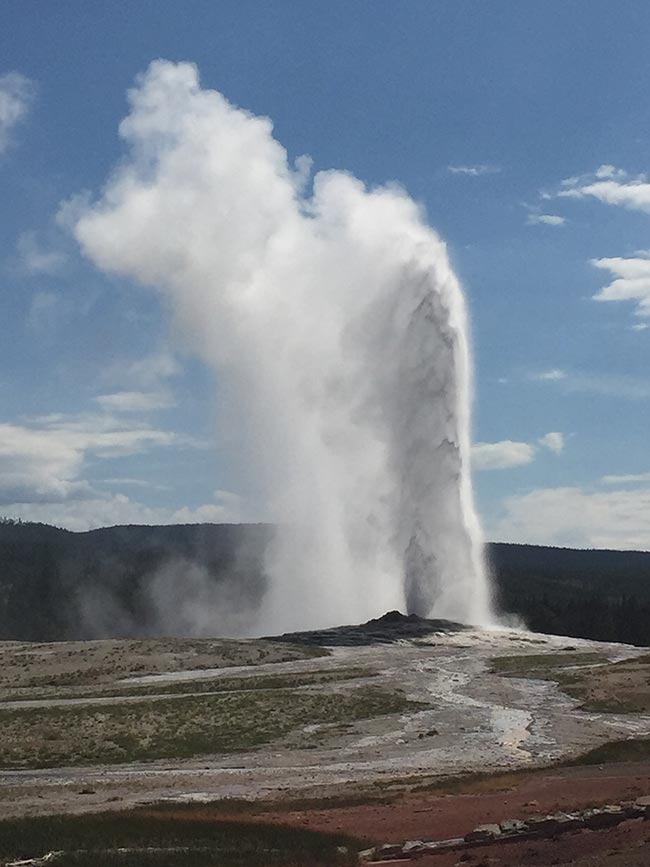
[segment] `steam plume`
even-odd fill
[[[131,110],[119,127],[129,153],[110,178],[99,202],[78,212],[74,231],[86,254],[102,269],[124,274],[157,288],[169,301],[179,324],[198,352],[214,367],[232,400],[229,410],[240,431],[240,449],[262,486],[268,513],[281,527],[265,563],[270,583],[259,628],[269,632],[363,620],[391,608],[481,623],[491,618],[479,527],[474,511],[469,470],[470,369],[464,301],[441,240],[426,224],[418,206],[396,185],[370,189],[344,171],[317,172],[309,189],[309,160],[289,164],[285,149],[273,138],[271,121],[233,106],[218,92],[201,89],[194,65],[155,61],[129,94]]]

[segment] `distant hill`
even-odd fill
[[[273,529],[267,525],[225,525],[121,526],[76,533],[41,524],[0,521],[0,639],[43,641],[63,639],[223,633],[236,630],[257,609],[265,591],[262,563]],[[488,546],[488,555],[495,580],[498,608],[519,616],[535,631],[650,645],[650,553],[580,550],[497,543]]]
[[[499,609],[520,615],[531,630],[608,641],[618,641],[646,646],[650,644],[650,552],[598,550],[586,550],[500,543],[488,545],[488,554],[496,584],[496,601]]]
[[[273,528],[263,525],[226,525],[119,526],[76,533],[42,524],[1,521],[0,526],[0,639],[43,641],[65,639],[111,637],[137,637],[191,633],[190,624],[204,623],[203,634],[217,633],[224,628],[223,623],[210,623],[209,614],[221,608],[242,616],[258,608],[265,589],[261,562]]]

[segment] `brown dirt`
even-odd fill
[[[266,808],[246,815],[247,821],[275,822],[332,832],[342,831],[372,843],[425,839],[442,839],[463,835],[477,825],[563,810],[576,810],[634,798],[642,794],[650,794],[650,763],[598,767],[553,769],[539,772],[510,774],[463,785],[462,791],[409,792],[390,804],[372,804],[311,809]],[[633,820],[612,829],[569,833],[555,839],[493,845],[414,859],[416,867],[486,867],[490,865],[497,867],[548,867],[555,864],[576,864],[582,867],[646,867],[650,864],[650,821]],[[224,809],[208,805],[196,808],[198,814],[225,817]]]

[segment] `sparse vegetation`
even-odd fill
[[[491,662],[491,670],[504,676],[536,678],[555,681],[566,694],[578,700],[582,710],[603,713],[650,713],[650,656],[644,655],[612,663],[601,653],[559,653],[496,657]]]
[[[122,704],[80,705],[0,711],[0,725],[3,735],[0,745],[0,767],[46,767],[148,760],[159,758],[184,758],[202,754],[224,753],[252,749],[286,735],[302,726],[317,724],[336,724],[418,709],[424,705],[408,701],[400,692],[369,686],[348,693],[288,690],[280,689],[140,701]]]
[[[118,640],[38,644],[10,643],[0,646],[0,700],[60,697],[64,689],[70,698],[94,693],[100,694],[108,688],[119,693],[152,687],[160,692],[158,684],[143,684],[136,679],[142,675],[188,671],[203,671],[234,666],[253,666],[314,659],[328,656],[331,652],[323,647],[262,640],[208,639],[171,639]],[[136,678],[130,682],[124,683],[127,678]]]
[[[180,817],[149,810],[76,816],[54,816],[0,821],[0,860],[38,857],[52,851],[63,852],[53,862],[59,867],[74,867],[91,864],[103,867],[232,867],[315,867],[319,865],[356,865],[357,840],[342,834],[328,834],[276,825],[250,824],[191,815]]]
[[[190,679],[179,681],[162,681],[155,684],[143,686],[116,683],[102,688],[80,687],[72,691],[61,691],[55,688],[45,692],[26,690],[5,693],[0,702],[28,700],[66,700],[80,698],[118,698],[162,695],[205,694],[239,691],[253,691],[267,689],[291,689],[308,686],[321,685],[360,678],[370,678],[376,676],[375,672],[367,668],[359,667],[344,667],[337,670],[309,671],[297,673],[226,678]]]
[[[505,676],[518,677],[538,677],[542,679],[555,679],[554,674],[568,667],[602,664],[607,662],[607,658],[604,654],[596,652],[553,652],[555,653],[514,655],[494,657],[491,661],[491,671]]]
[[[650,737],[640,739],[630,739],[611,741],[570,759],[563,763],[570,766],[575,765],[597,765],[609,763],[644,761],[650,760]]]

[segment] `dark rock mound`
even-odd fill
[[[395,610],[362,624],[356,625],[349,625],[313,631],[288,633],[278,636],[268,637],[272,640],[313,645],[336,646],[360,646],[378,644],[390,644],[398,641],[422,637],[436,633],[449,633],[462,631],[471,628],[466,625],[447,620],[423,618],[415,614],[405,615]]]

